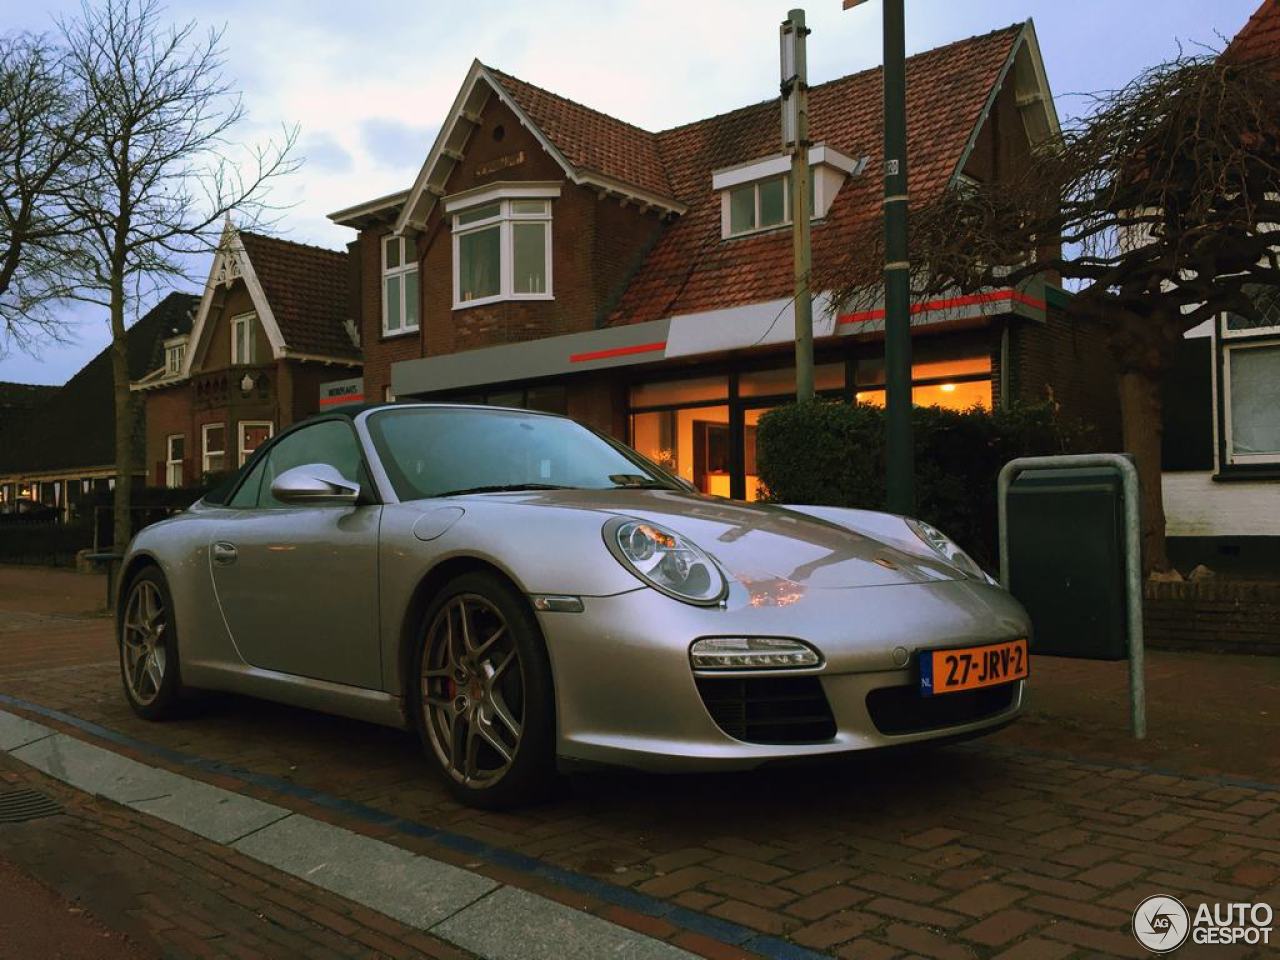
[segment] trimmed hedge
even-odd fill
[[[980,563],[994,567],[997,556],[996,482],[1000,467],[1015,457],[1077,452],[1087,447],[1087,431],[1079,424],[1062,420],[1054,404],[1044,403],[988,412],[978,407],[962,412],[935,407],[913,408],[917,516],[947,533]],[[885,506],[884,410],[872,405],[816,400],[772,409],[761,418],[757,431],[757,466],[764,498],[775,502],[884,510]]]

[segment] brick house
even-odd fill
[[[1182,341],[1164,389],[1163,490],[1171,562],[1182,570],[1200,563],[1237,573],[1275,575],[1280,568],[1280,289],[1259,287],[1255,293],[1264,321],[1258,324],[1236,314],[1223,314],[1189,331]],[[1225,50],[1223,57],[1280,61],[1280,0],[1265,0]]]
[[[335,392],[342,401],[360,400],[360,358],[348,254],[241,231],[227,224],[190,330],[159,342],[146,373],[131,384],[145,404],[147,482],[173,488],[199,484],[208,477],[237,469],[262,442],[297,420],[316,412],[334,383],[346,388]]]
[[[780,153],[776,99],[660,132],[646,131],[476,62],[471,68],[411,189],[335,212],[332,221],[356,229],[366,396],[465,400],[559,410],[618,436],[711,493],[755,496],[754,433],[761,413],[793,396],[792,243],[787,202],[789,158]],[[1039,280],[1029,286],[914,305],[914,393],[918,403],[985,407],[1053,395],[1066,411],[1096,425],[1100,445],[1118,442],[1114,380],[1102,340],[1064,320],[1065,293]],[[1030,21],[914,56],[907,62],[912,202],[924,202],[960,178],[992,179],[1025,159],[1029,146],[1057,129],[1057,119]],[[812,87],[810,101],[817,388],[827,396],[883,403],[883,310],[841,311],[824,292],[847,249],[881,227],[881,82],[878,68]]]
[[[84,495],[113,488],[116,476],[115,421],[111,348],[107,346],[64,385],[51,391],[40,387],[43,394],[33,405],[13,415],[0,433],[0,501],[26,497],[59,509],[65,518]],[[141,377],[149,368],[163,341],[189,333],[198,298],[193,295],[176,292],[168,294],[126,331],[127,361],[130,377]],[[141,464],[145,428],[140,419],[135,431],[135,463]]]

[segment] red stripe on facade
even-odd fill
[[[323,397],[319,399],[319,405],[324,406],[337,404],[360,403],[364,402],[364,395],[343,395],[341,396]]]
[[[916,314],[954,308],[1002,302],[1016,302],[1038,310],[1045,310],[1047,305],[1044,301],[1012,289],[933,300],[911,305],[911,314]],[[885,318],[884,308],[870,310],[840,315],[836,321],[840,325],[863,323]]]
[[[610,358],[665,350],[666,341],[579,353],[570,355],[569,360],[572,363],[586,362]]]

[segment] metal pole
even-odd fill
[[[1001,585],[1009,587],[1009,560],[1007,518],[1007,493],[1014,479],[1024,470],[1103,466],[1116,468],[1122,478],[1124,498],[1127,620],[1129,657],[1130,718],[1133,737],[1140,740],[1146,738],[1145,679],[1145,653],[1143,615],[1143,587],[1141,541],[1141,520],[1138,473],[1131,459],[1119,453],[1090,454],[1016,458],[1003,467],[998,478],[998,517]]]
[[[884,139],[885,161],[884,200],[885,270],[886,470],[887,505],[890,512],[907,515],[915,510],[913,438],[912,434],[911,357],[909,268],[907,236],[908,199],[906,133],[905,30],[903,0],[884,0]]]
[[[790,136],[794,136],[791,152],[790,208],[793,238],[796,394],[798,402],[814,397],[814,368],[811,275],[811,228],[809,212],[810,176],[807,104],[807,69],[805,11],[793,8],[782,28],[784,45],[791,40],[794,62],[789,64],[784,53],[783,97],[793,99],[789,112],[794,129],[789,130],[785,116],[783,129],[784,147]]]

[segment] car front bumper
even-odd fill
[[[938,702],[964,694],[918,697],[916,654],[923,650],[988,643],[1028,636],[1030,626],[1023,608],[1002,589],[975,582],[959,581],[814,591],[783,605],[732,603],[726,608],[692,607],[645,588],[609,597],[585,598],[583,613],[538,613],[550,655],[557,693],[558,752],[563,760],[616,765],[654,771],[745,770],[775,760],[818,756],[974,735],[1005,725],[1021,711],[1024,682],[1016,681],[977,720]],[[734,672],[734,679],[813,677],[820,685],[834,721],[834,734],[807,743],[755,743],[728,735],[709,710],[689,661],[689,645],[705,636],[770,636],[802,639],[823,653],[823,666],[807,670]],[[874,714],[867,697],[879,689],[875,703],[891,701],[899,718],[919,707],[922,729],[885,729],[883,710]],[[720,683],[727,674],[697,675]]]

